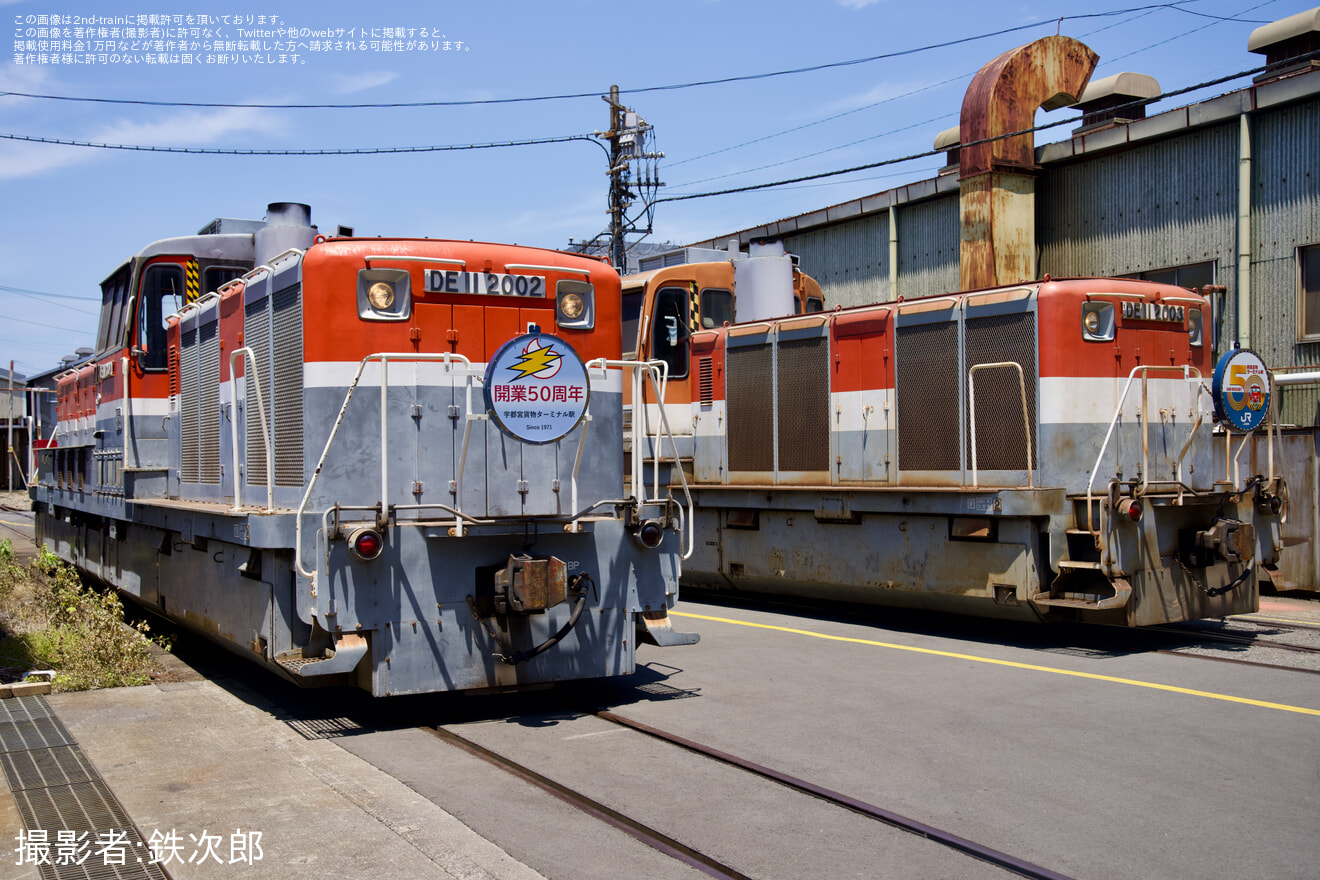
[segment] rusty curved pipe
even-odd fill
[[[1034,188],[1034,136],[1029,132],[977,143],[1033,128],[1036,109],[1054,109],[1076,103],[1089,81],[1099,55],[1074,38],[1054,35],[1004,53],[986,64],[975,76],[964,97],[961,114],[959,162],[961,199],[960,262],[961,287],[968,290],[1033,280],[1036,276]]]

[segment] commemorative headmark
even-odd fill
[[[590,389],[585,365],[572,347],[565,341],[553,335],[540,333],[534,325],[530,332],[514,338],[500,348],[487,366],[484,389],[486,409],[502,432],[519,441],[539,445],[555,442],[570,433],[584,418],[588,408]]]
[[[1261,358],[1250,349],[1234,349],[1221,356],[1216,366],[1213,378],[1212,394],[1215,402],[1217,418],[1242,432],[1250,432],[1260,427],[1267,417],[1271,390],[1269,371]]]

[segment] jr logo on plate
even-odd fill
[[[555,442],[568,434],[580,423],[587,411],[590,390],[585,365],[569,343],[553,335],[534,332],[516,337],[500,348],[488,365],[485,376],[485,401],[487,410],[504,433],[522,442],[540,445]]]

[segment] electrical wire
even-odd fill
[[[246,149],[204,148],[113,144],[1,133],[0,139],[56,145],[114,150],[190,154],[246,156],[324,156],[443,152],[551,144],[584,141],[600,145],[593,135],[589,134],[476,144],[334,149]]]
[[[656,199],[656,204],[756,191],[843,175],[859,171],[889,166],[938,155],[946,151],[935,149],[837,170],[801,176],[794,178],[703,193],[683,194]],[[1164,92],[1152,98],[1145,98],[1112,108],[1116,110],[1143,105],[1164,99],[1175,97],[1263,72],[1274,65],[1266,65],[1246,70],[1175,90]],[[964,148],[1078,123],[1082,117],[1072,117],[1051,122],[958,145]],[[1313,52],[1287,60],[1293,61],[1320,56],[1320,52]]]

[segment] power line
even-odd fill
[[[692,157],[668,163],[670,168],[766,141],[780,136],[802,130],[905,98],[967,78],[975,74],[976,69],[965,73],[869,104],[746,141],[741,143],[718,149]],[[1089,32],[1082,36],[1088,36],[1129,23],[1137,19],[1148,16],[1164,9],[1171,9],[1221,21],[1227,21],[1262,24],[1267,22],[1220,16],[1197,12],[1170,4],[1104,14],[1114,15],[1139,12],[1130,18]],[[1213,25],[1213,23],[1186,32],[1163,42],[1168,42],[1197,32]],[[1237,14],[1243,14],[1277,1],[1268,0]],[[681,186],[703,182],[719,178],[707,178],[702,180],[676,185]],[[1133,54],[1138,54],[1143,49],[1118,57],[1123,58]],[[759,169],[748,169],[748,171],[759,170],[773,166],[763,166]]]
[[[83,301],[99,301],[99,298],[83,297],[77,297],[65,295],[45,293],[0,285],[0,292],[7,293],[30,299],[52,299],[56,300],[67,299],[73,299]],[[97,312],[62,303],[57,301],[54,306],[75,312],[95,316]]]
[[[1053,25],[1068,21],[1117,16],[1150,10],[1168,9],[1187,12],[1182,6],[1195,0],[1178,0],[1172,3],[1154,4],[1111,11],[1064,16],[918,47],[838,62],[830,62],[790,69],[681,83],[619,90],[620,95],[670,91],[795,75],[864,64],[955,46],[1003,35]],[[397,102],[342,104],[283,104],[163,101],[140,99],[118,99],[3,91],[0,95],[45,100],[167,107],[273,109],[391,109],[491,105],[599,97],[598,91],[548,95],[451,101]],[[1228,21],[1255,22],[1234,18],[1223,18]]]
[[[589,134],[462,145],[451,145],[334,149],[243,149],[205,148],[110,144],[94,142],[0,133],[0,139],[56,145],[115,150],[172,153],[248,156],[321,156],[443,152],[549,144],[583,141],[600,144]]]
[[[945,113],[938,116],[846,143],[833,146],[800,156],[765,165],[673,185],[677,187],[684,187],[781,166],[836,151],[852,147],[862,143],[921,127],[957,115],[956,113]]]
[[[848,174],[854,172],[888,166],[941,154],[946,151],[933,149],[926,151],[832,171],[823,172],[777,181],[703,193],[682,194],[658,199],[651,204],[682,201],[761,190]],[[1129,106],[1139,106],[1159,100],[1174,97],[1266,71],[1270,66],[1261,66],[1157,95],[1114,108],[1119,109]],[[1066,125],[1076,124],[1081,118],[1072,117],[991,137],[960,144],[960,149]],[[1320,53],[1310,53],[1291,60],[1315,56]]]

